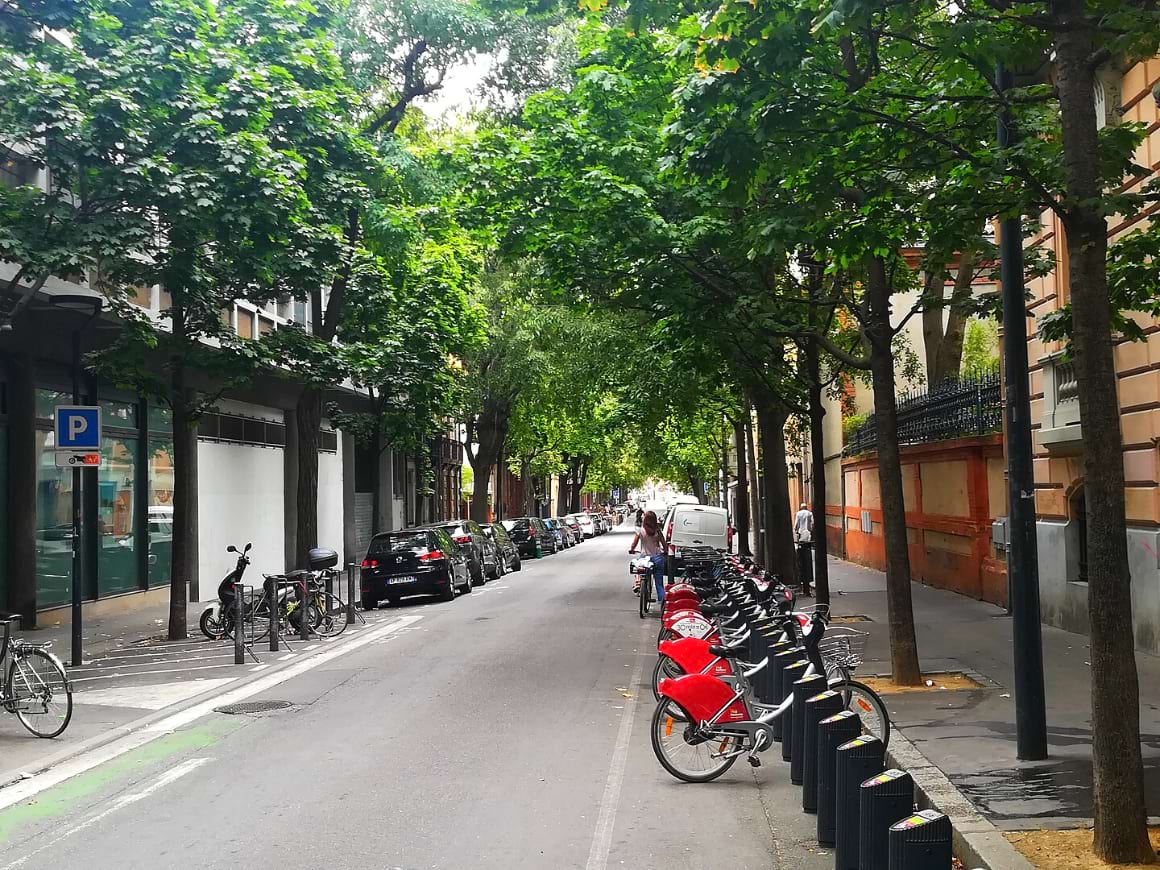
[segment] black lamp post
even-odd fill
[[[72,472],[72,584],[71,625],[71,665],[79,668],[83,662],[82,645],[82,603],[84,583],[84,561],[81,543],[82,527],[82,471],[80,466],[74,464]],[[104,303],[100,296],[77,294],[60,294],[49,298],[49,304],[56,308],[88,315],[87,319],[74,329],[72,335],[72,400],[74,405],[81,405],[81,340],[83,334],[99,314]]]

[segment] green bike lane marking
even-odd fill
[[[164,735],[86,772],[70,778],[23,802],[0,811],[0,848],[10,844],[18,833],[35,825],[68,816],[86,808],[106,790],[129,788],[151,768],[163,762],[175,762],[174,756],[193,753],[216,744],[253,721],[243,717],[223,717],[206,720],[200,724]]]

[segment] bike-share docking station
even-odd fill
[[[769,659],[755,681],[755,691],[762,703],[778,705],[793,696],[791,709],[771,722],[776,738],[782,742],[782,758],[790,763],[790,781],[802,786],[802,811],[817,814],[818,845],[834,847],[834,870],[949,870],[952,859],[952,826],[948,817],[932,808],[915,812],[915,787],[911,775],[899,769],[885,770],[886,747],[878,737],[863,733],[859,713],[847,709],[840,689],[829,689],[823,674],[804,675],[809,665],[802,647],[762,635],[751,650],[754,660]]]

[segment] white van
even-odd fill
[[[672,509],[666,519],[664,534],[670,545],[670,552],[679,559],[683,547],[710,547],[727,551],[730,547],[731,541],[728,512],[726,509],[707,505],[678,503]]]

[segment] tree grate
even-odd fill
[[[274,700],[266,701],[240,702],[215,708],[215,712],[231,715],[259,713],[288,708],[292,706],[291,702]]]

